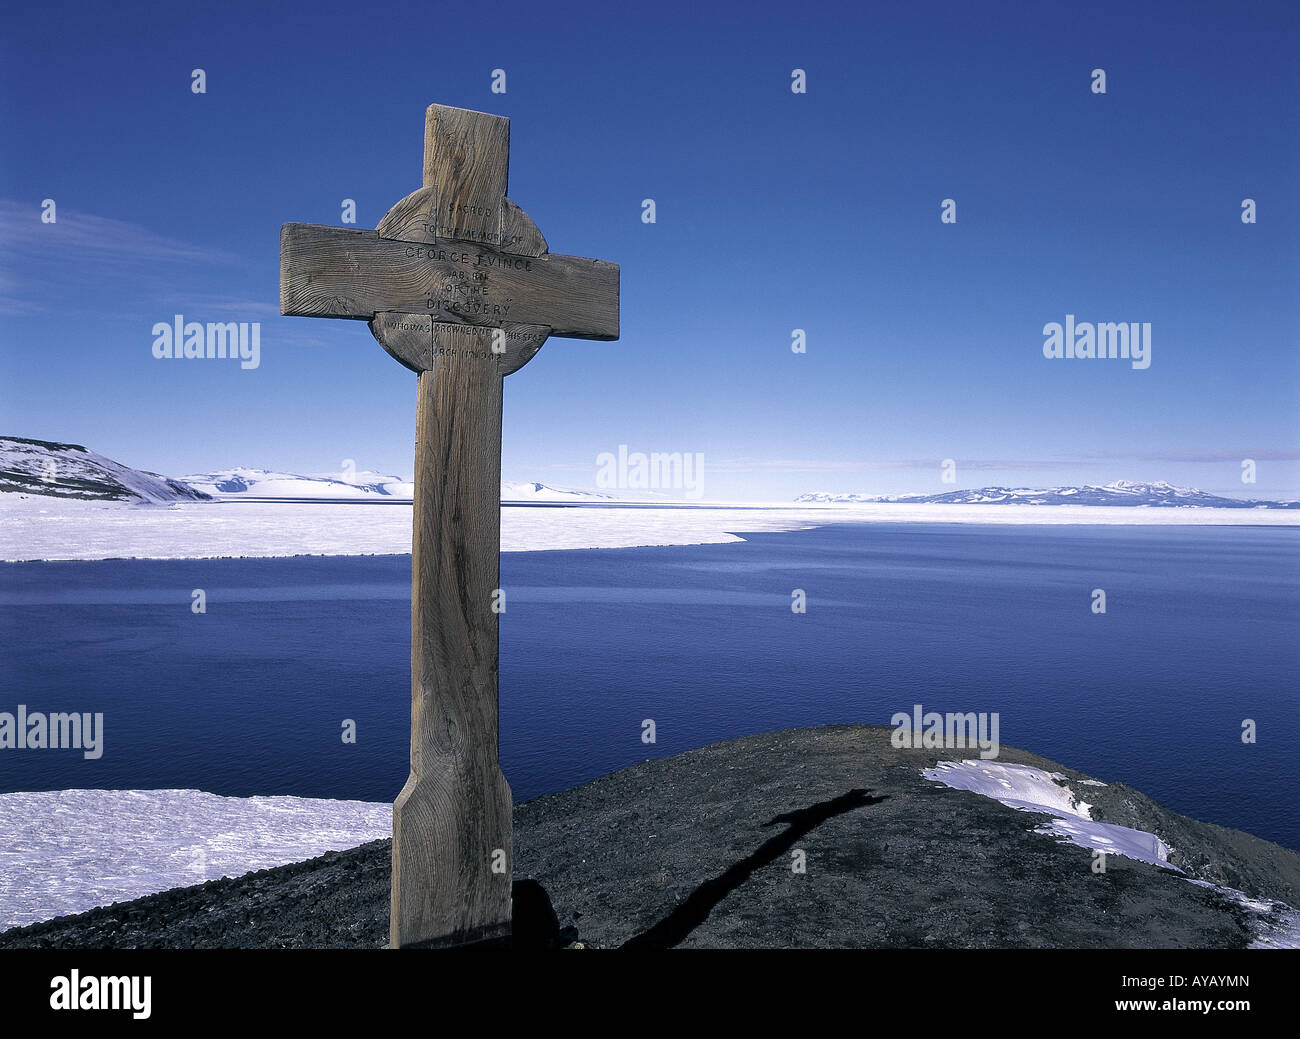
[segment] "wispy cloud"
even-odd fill
[[[945,459],[935,458],[872,459],[782,458],[712,458],[706,454],[705,463],[710,473],[839,473],[911,471],[924,472],[937,471]],[[1066,468],[1102,466],[1103,462],[1083,462],[1073,459],[1039,459],[957,458],[957,469],[981,471],[1059,471]],[[536,467],[539,472],[594,472],[595,457],[578,462],[556,462]],[[651,450],[633,446],[631,450]]]
[[[1135,452],[1118,452],[1088,456],[1093,458],[1146,460],[1191,463],[1222,464],[1228,462],[1238,462],[1247,458],[1259,461],[1300,461],[1300,449],[1266,449],[1242,447],[1235,449],[1189,450],[1139,453]]]
[[[263,328],[263,343],[270,345],[278,345],[304,349],[324,349],[339,346],[338,340],[331,340],[326,336],[314,332],[303,326],[309,324],[305,322],[290,325],[286,322],[281,322],[273,326]]]
[[[239,267],[248,263],[243,257],[226,250],[202,246],[161,234],[130,222],[59,207],[55,223],[42,223],[40,207],[0,198],[0,241],[5,244],[0,256],[0,313],[21,316],[64,310],[91,290],[128,293],[132,297],[173,294],[178,268]]]
[[[908,459],[839,460],[821,459],[758,459],[746,458],[716,459],[706,456],[706,465],[712,473],[849,473],[904,470],[929,471],[939,469],[943,458]],[[1101,461],[974,459],[956,458],[955,463],[962,470],[993,471],[1022,470],[1028,471],[1051,470],[1074,467],[1091,467],[1103,465]],[[578,462],[554,463],[537,468],[547,471],[591,471],[595,465],[594,458]],[[653,450],[632,446],[631,450]]]
[[[1143,453],[1123,452],[1092,454],[1077,458],[1045,459],[971,458],[957,457],[953,459],[960,472],[1062,472],[1113,467],[1120,460],[1217,465],[1249,458],[1259,461],[1300,461],[1300,449],[1225,450],[1177,451]],[[939,458],[883,459],[794,459],[714,458],[705,455],[708,472],[719,474],[815,474],[819,473],[844,474],[898,471],[930,472],[938,469],[944,460]],[[583,460],[549,464],[537,467],[543,471],[566,472],[593,471],[595,464],[594,458]],[[634,446],[630,449],[649,451],[654,449]]]
[[[0,198],[0,235],[4,240],[10,257],[75,250],[78,263],[108,260],[125,263],[243,263],[243,257],[225,250],[203,247],[162,235],[136,224],[59,207],[56,223],[42,223],[40,207]]]
[[[851,460],[797,459],[734,459],[708,460],[710,471],[739,473],[754,472],[828,473],[913,470],[928,471],[939,467],[944,459],[932,458]],[[1073,460],[969,459],[959,457],[954,459],[959,468],[971,470],[1026,470],[1058,470],[1064,467],[1100,465],[1100,462],[1081,462]]]
[[[235,317],[242,315],[241,320],[261,320],[280,316],[280,312],[278,302],[225,296],[210,296],[199,294],[176,296],[175,303],[177,308],[194,314],[196,319],[203,314],[220,314]]]

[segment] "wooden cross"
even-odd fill
[[[412,554],[412,719],[410,776],[395,802],[390,943],[394,947],[448,945],[503,938],[511,932],[512,796],[498,762],[498,615],[501,443],[503,378],[530,360],[550,335],[614,341],[619,335],[619,266],[605,261],[552,254],[533,221],[506,196],[509,143],[509,119],[435,104],[427,109],[422,187],[395,205],[373,231],[290,223],[281,232],[281,312],[285,315],[364,319],[389,355],[418,374]]]

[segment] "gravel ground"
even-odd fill
[[[890,728],[845,725],[779,732],[732,740],[645,764],[515,807],[516,945],[593,947],[963,947],[1149,947],[1240,948],[1252,938],[1245,911],[1222,895],[1161,868],[1109,855],[1105,874],[1092,873],[1092,852],[1032,832],[1045,818],[922,779],[919,771],[940,761],[978,756],[974,751],[897,750],[889,745]],[[379,841],[300,863],[172,891],[0,933],[0,948],[246,947],[251,948],[383,947],[387,942],[390,842]],[[1181,817],[1120,783],[1075,788],[1094,808],[1094,818],[1156,833],[1173,848],[1171,858],[1188,876],[1300,906],[1300,855],[1250,835]],[[1003,746],[999,762],[1032,765],[1077,780],[1091,778],[1025,751]],[[805,852],[806,873],[792,870],[794,851]]]

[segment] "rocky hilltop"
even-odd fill
[[[1111,853],[1098,873],[1094,851],[1042,831],[1054,814],[1020,809],[924,776],[945,760],[985,769],[977,750],[896,749],[889,728],[845,725],[746,736],[630,768],[567,791],[518,805],[515,810],[516,944],[597,947],[889,947],[893,948],[1116,947],[1234,948],[1284,945],[1293,940],[1300,894],[1300,854],[1243,833],[1180,816],[1119,782],[1104,783],[1028,752],[1003,746],[996,765],[1029,775],[1040,769],[1070,805],[1086,797],[1083,824],[1155,835],[1164,866]],[[379,841],[305,862],[173,891],[0,933],[0,947],[382,947],[388,938],[389,844]]]

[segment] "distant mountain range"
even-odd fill
[[[365,471],[342,474],[292,474],[249,468],[237,468],[213,473],[180,477],[181,482],[213,497],[226,498],[346,500],[386,498],[401,501],[412,501],[414,484],[394,476]],[[615,500],[608,496],[586,492],[561,490],[538,482],[502,482],[500,494],[503,502],[545,501],[550,502]]]
[[[179,481],[128,467],[78,445],[14,437],[0,437],[0,492],[14,492],[75,499],[161,504],[174,502],[207,500],[208,495]]]
[[[582,502],[619,501],[614,496],[591,492],[558,489],[538,482],[503,482],[501,486],[501,498],[503,502],[551,502]]]
[[[394,476],[366,471],[324,474],[298,474],[243,467],[171,479],[132,468],[77,445],[14,437],[0,437],[0,491],[76,499],[158,504],[229,499],[256,499],[342,501],[373,500],[412,501],[414,484]],[[616,500],[607,495],[558,489],[538,482],[502,482],[501,499],[506,502],[592,502]]]
[[[1020,505],[1078,505],[1093,506],[1300,509],[1300,502],[1228,498],[1192,488],[1183,488],[1161,481],[1146,483],[1120,480],[1103,485],[1068,486],[1044,489],[993,487],[957,490],[935,494],[915,494],[896,496],[815,493],[802,495],[794,500],[799,503],[874,503]]]
[[[389,498],[410,501],[413,496],[413,484],[393,476],[366,471],[324,474],[296,474],[244,467],[238,467],[210,473],[181,476],[180,481],[213,497],[321,499]]]
[[[129,467],[78,445],[15,437],[0,437],[0,491],[76,499],[159,504],[230,499],[411,502],[414,484],[394,476],[368,471],[322,474],[298,474],[243,467],[173,479]],[[818,493],[800,495],[795,501],[800,504],[865,503],[1017,505],[1063,505],[1300,510],[1300,502],[1229,498],[1163,482],[1143,483],[1120,480],[1104,485],[1069,486],[1043,489],[995,487],[955,490],[943,493],[890,496]],[[610,495],[556,488],[537,482],[502,482],[501,501],[508,503],[618,502]]]

